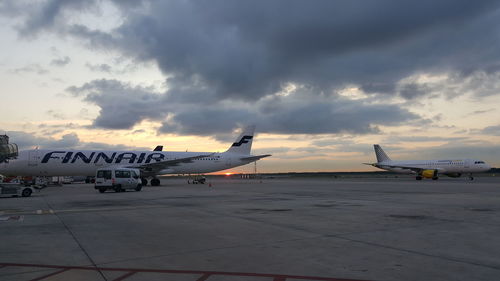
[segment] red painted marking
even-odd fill
[[[280,277],[276,277],[272,280],[275,281],[286,281],[286,278]]]
[[[56,275],[64,272],[69,270],[71,269],[65,268],[63,269],[62,269],[46,275],[30,280],[32,281],[36,281],[40,280]]]
[[[204,281],[208,279],[211,275],[212,274],[204,274],[199,278],[198,277],[197,281]]]
[[[139,272],[146,273],[164,273],[202,275],[211,275],[234,276],[256,277],[273,278],[278,280],[295,279],[327,281],[366,281],[368,280],[352,279],[344,279],[325,277],[310,276],[290,275],[255,273],[232,272],[210,271],[188,270],[173,270],[151,269],[129,268],[98,267],[76,266],[62,266],[54,265],[32,264],[8,263],[0,263],[0,266],[29,267],[34,267],[49,268],[69,270],[73,269],[78,270],[105,271],[133,272],[135,273]],[[40,280],[39,278],[34,280]],[[59,274],[60,272],[55,273]]]
[[[114,281],[120,281],[125,279],[131,276],[137,272],[133,271],[130,271],[132,272],[129,272],[113,280]]]

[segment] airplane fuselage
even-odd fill
[[[208,173],[227,169],[247,164],[253,161],[241,160],[241,155],[229,153],[172,152],[164,151],[109,151],[87,150],[40,150],[36,149],[32,150],[21,151],[16,159],[12,159],[5,163],[0,163],[0,174],[6,175],[25,176],[94,176],[97,169],[111,166],[116,167],[138,167],[145,164],[178,159],[200,155],[208,155],[207,157],[196,159],[188,163],[181,163],[147,176],[153,176],[159,174],[175,174]]]
[[[456,175],[466,173],[472,173],[483,172],[488,171],[491,167],[483,161],[474,159],[459,159],[457,160],[417,160],[395,161],[385,161],[374,164],[376,167],[387,170],[400,173],[406,173],[410,174],[415,172],[409,169],[398,167],[393,166],[401,166],[421,168],[423,170],[437,170],[439,174],[452,175]]]

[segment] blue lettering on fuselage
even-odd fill
[[[122,163],[120,162],[124,159],[127,160],[128,158],[129,162],[130,163],[134,163],[135,160],[137,156],[135,153],[129,152],[124,152],[126,153],[122,153],[117,156],[115,163]]]
[[[106,154],[105,152],[90,152],[90,154],[83,152],[79,151],[75,152],[69,151],[53,151],[46,153],[42,159],[41,163],[48,163],[52,159],[62,159],[60,163],[74,163],[80,160],[85,163],[97,163],[103,161],[107,163],[121,163],[123,160],[131,164],[136,163],[144,163],[159,162],[165,160],[165,155],[159,152],[147,153],[141,153],[127,152],[119,153],[115,152]]]
[[[77,152],[73,158],[71,162],[71,163],[75,163],[78,158],[79,160],[79,158],[85,163],[90,163],[95,153],[96,152],[92,152],[88,157],[82,152]]]
[[[144,160],[146,153],[141,153],[138,159],[137,163],[142,163]]]
[[[68,163],[70,161],[71,157],[73,154],[73,152],[68,152],[65,156],[62,161],[62,163]]]
[[[111,156],[109,156],[102,152],[99,152],[96,157],[94,163],[97,163],[101,158],[107,163],[112,163],[116,155],[116,152],[112,153]]]
[[[150,163],[152,159],[156,160],[156,162],[162,161],[164,159],[164,155],[161,153],[152,153],[148,155],[145,163]]]
[[[47,163],[51,158],[55,159],[59,159],[60,158],[56,156],[52,156],[52,154],[61,153],[65,153],[65,151],[54,151],[47,153],[43,158],[41,162],[42,163]]]

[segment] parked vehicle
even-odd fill
[[[69,176],[65,176],[63,177],[62,178],[62,183],[65,184],[70,184],[74,182],[74,181],[73,177]]]
[[[102,193],[103,193],[107,190],[113,190],[116,192],[120,192],[124,191],[128,189],[132,189],[139,192],[142,188],[142,182],[140,178],[140,170],[131,168],[103,168],[96,171],[95,185],[95,189]]]
[[[25,197],[29,197],[34,192],[34,188],[30,186],[26,186],[18,183],[0,183],[0,195],[3,196],[9,196],[16,197],[20,196]]]
[[[188,184],[205,184],[206,181],[206,177],[202,176],[197,176],[193,177],[190,181],[190,179],[188,179]]]

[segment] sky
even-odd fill
[[[360,163],[375,161],[372,144],[379,143],[392,159],[478,158],[500,168],[500,1],[431,0],[414,1],[266,0],[241,1],[69,0],[22,1],[0,1],[0,87],[1,105],[0,132],[7,133],[20,148],[101,149],[153,149],[157,144],[174,151],[225,151],[234,140],[240,128],[250,124],[258,126],[253,146],[253,154],[273,154],[258,163],[258,171],[265,172],[367,171],[376,169]],[[255,167],[248,165],[233,171],[250,173]]]

